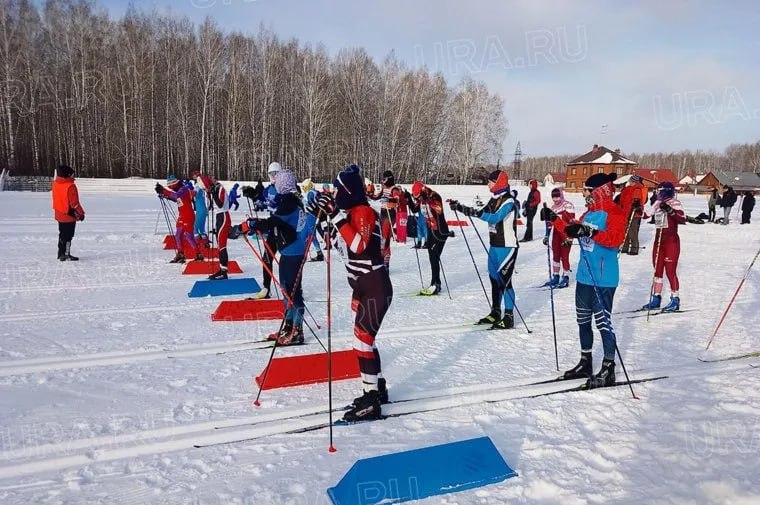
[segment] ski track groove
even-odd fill
[[[67,468],[204,447],[236,443],[273,436],[317,430],[326,426],[325,417],[327,410],[324,406],[296,409],[286,409],[253,417],[210,421],[118,435],[74,440],[63,443],[41,445],[32,449],[24,448],[5,451],[3,458],[11,463],[0,466],[0,473],[3,479],[16,479],[41,473],[59,471]],[[384,413],[389,416],[399,416],[467,406],[484,403],[493,403],[521,399],[530,399],[536,396],[564,392],[581,384],[584,380],[561,381],[536,385],[536,379],[516,379],[508,382],[474,385],[428,392],[427,396],[389,404],[384,407]],[[632,380],[678,377],[702,376],[708,367],[712,373],[736,371],[756,363],[729,361],[718,363],[691,362],[658,370],[632,371]],[[38,458],[30,457],[29,452],[34,452]],[[131,443],[138,443],[133,446],[120,446]],[[340,414],[342,408],[333,410]]]

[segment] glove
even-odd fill
[[[540,242],[546,246],[550,245],[549,244],[549,237],[544,237],[544,239]]]
[[[156,183],[155,188],[154,188],[156,192],[159,196],[162,196],[163,194],[164,188],[160,183]]]
[[[256,186],[256,188],[249,186],[242,186],[242,195],[254,201],[259,199],[260,195],[260,190],[259,192]]]
[[[82,213],[77,215],[77,219],[81,222],[83,222],[85,219],[85,214]]]
[[[547,208],[542,209],[542,215],[541,220],[552,222],[553,222],[558,218],[557,214],[547,207]]]
[[[632,204],[632,208],[637,211],[642,208],[642,206],[640,200],[641,199],[634,199]]]
[[[674,211],[674,210],[671,206],[664,202],[663,201],[660,205],[660,209],[661,209],[670,215],[672,215]]]
[[[522,213],[523,217],[527,217],[527,208],[523,208],[523,209]]]
[[[591,237],[597,232],[588,226],[582,223],[575,223],[568,225],[565,229],[566,234],[570,237],[576,238],[585,237]]]
[[[451,210],[456,212],[460,212],[464,215],[468,217],[479,217],[482,213],[482,211],[463,205],[459,202],[455,200],[451,200],[449,204]]]
[[[232,240],[238,239],[241,234],[242,236],[242,225],[234,225],[232,226],[231,226],[228,232],[228,238]]]
[[[319,209],[316,202],[318,198],[314,198],[312,199],[307,201],[305,208],[306,212],[318,217],[319,215]]]
[[[338,210],[332,195],[327,193],[323,193],[318,195],[316,199],[316,204],[319,210],[321,210],[324,215],[329,216],[331,219],[338,215]]]
[[[568,237],[561,242],[561,245],[565,247],[571,246],[573,243],[573,239]]]

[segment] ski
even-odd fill
[[[659,376],[640,379],[636,379],[628,381],[617,381],[614,386],[609,386],[590,388],[587,382],[578,386],[558,391],[554,391],[546,393],[543,393],[525,397],[526,398],[536,398],[558,394],[583,391],[602,390],[614,387],[626,386],[636,384],[651,382],[669,378],[668,376],[664,375],[663,376]]]
[[[736,360],[745,359],[756,357],[760,357],[760,351],[758,352],[754,352],[737,355],[726,357],[710,359],[698,358],[699,362],[709,363],[713,363]]]
[[[666,312],[661,311],[657,312],[650,312],[649,315],[651,317],[662,315],[675,314],[690,312],[700,310],[698,309],[685,309],[687,310],[682,310]],[[646,316],[646,310],[638,310],[635,314],[627,316],[626,318],[633,318],[642,317]]]

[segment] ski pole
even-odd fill
[[[558,348],[557,339],[556,322],[554,298],[554,286],[551,282],[552,278],[551,248],[550,235],[551,231],[550,222],[551,221],[545,220],[545,236],[547,239],[547,260],[550,284],[550,295],[552,318],[553,340],[554,338],[555,358],[556,368],[559,372],[558,355]],[[544,209],[548,208],[546,203],[543,204]]]
[[[469,254],[477,276],[483,290],[483,292],[489,306],[491,306],[491,301],[488,295],[478,268],[476,263],[467,238],[461,221],[456,210],[454,210],[455,217],[458,223],[467,248]]]
[[[746,271],[735,291],[728,305],[724,311],[707,344],[705,351],[707,351],[711,345],[721,326],[732,306],[736,298],[744,283],[749,276],[754,265],[760,255],[760,249],[759,249]]]
[[[176,236],[176,234],[172,234],[171,226],[166,203],[164,198],[160,195],[159,198],[163,211],[165,218],[166,223],[168,232],[170,236]],[[175,238],[175,249],[179,254],[179,245]]]
[[[629,252],[630,250],[630,241],[628,236],[632,222],[634,218],[635,212],[634,208],[632,206],[630,215],[628,220],[624,237],[624,241],[623,245],[627,243],[629,244]],[[618,257],[620,256],[622,249],[622,244],[621,246],[618,250],[618,254],[617,252]]]
[[[419,256],[418,250],[419,249],[415,248],[416,257],[417,261],[420,279],[422,289],[424,290],[425,288],[421,270],[421,266]]]
[[[331,321],[331,244],[329,235],[329,231],[331,226],[331,219],[328,217],[328,225],[324,235],[325,243],[327,251],[326,263],[327,277],[326,281],[327,285],[327,355],[328,377],[328,390],[329,434],[329,447],[328,451],[332,453],[336,452],[333,442],[333,409],[332,386],[332,370]]]
[[[596,281],[589,261],[579,238],[578,243],[581,255],[589,272],[595,294],[607,327],[615,338],[614,331],[610,318],[607,313],[607,308],[604,303]],[[617,345],[616,338],[615,339],[615,350],[620,361],[625,376],[634,399],[639,399],[635,394],[621,354]]]
[[[651,307],[654,295],[655,284],[657,272],[658,262],[659,264],[660,247],[662,235],[662,231],[656,228],[657,237],[655,241],[655,254],[654,269],[651,287],[650,292],[650,300],[647,306],[647,317],[646,321],[649,322],[650,316]]]
[[[507,285],[504,285],[505,291],[510,298],[514,307],[514,308],[517,313],[526,329],[527,333],[531,334],[532,332],[529,328],[517,305],[514,297],[510,291]],[[475,227],[474,222],[471,216],[468,216],[470,222],[482,246],[488,255],[488,250],[480,234]],[[489,264],[493,266],[498,273],[498,265],[495,265],[492,259],[489,254]]]
[[[272,350],[262,377],[254,404],[256,407],[260,406],[260,397],[267,378],[270,366],[279,343],[278,340],[275,340]],[[291,295],[295,293],[300,281],[304,266],[308,257],[308,247],[304,254],[297,272]],[[293,304],[291,296],[290,299],[286,307],[284,315],[280,325],[280,332],[284,327],[287,316],[287,312]],[[316,230],[316,226],[311,232],[307,240],[307,244],[312,239]],[[317,216],[317,223],[322,215],[322,210],[320,209]],[[254,250],[251,245],[252,252]],[[285,290],[283,290],[283,294],[285,294]]]
[[[446,276],[442,261],[439,255],[439,266],[444,279],[444,282],[446,286],[448,295],[451,301],[452,298],[450,292],[449,287]]]

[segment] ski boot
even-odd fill
[[[320,262],[324,261],[324,256],[321,250],[319,250],[314,258],[310,259],[311,262]]]
[[[568,275],[563,275],[560,282],[558,283],[556,287],[560,289],[569,287],[570,280]]]
[[[422,290],[419,294],[425,296],[432,296],[440,294],[441,288],[440,284],[433,284],[427,288]]]
[[[547,287],[551,288],[558,287],[558,286],[560,282],[560,278],[558,274],[553,274],[550,280],[543,285],[543,287]]]
[[[378,391],[379,399],[381,404],[385,404],[389,403],[389,399],[386,380],[383,378],[378,378]],[[351,406],[355,406],[361,401],[363,397],[356,397],[352,402]]]
[[[494,323],[490,329],[494,330],[499,329],[514,329],[514,316],[512,310],[506,309],[505,312],[504,317],[500,320]]]
[[[605,358],[603,361],[600,371],[594,376],[588,379],[586,386],[589,389],[612,386],[616,385],[615,364],[614,360],[609,360]]]
[[[284,334],[281,333],[277,339],[277,344],[281,346],[298,345],[303,344],[304,340],[304,336],[302,324],[293,324],[290,328],[290,330]]]
[[[672,296],[671,294],[670,301],[666,306],[662,308],[661,312],[678,312],[680,309],[680,298],[677,296]]]
[[[204,261],[204,257],[202,253],[198,252],[195,256],[195,261]]]
[[[227,269],[222,268],[220,270],[213,274],[208,277],[208,280],[227,280],[228,278]]]
[[[168,263],[185,263],[186,259],[184,254],[179,252],[175,255],[175,257]]]
[[[493,325],[497,323],[501,318],[501,311],[496,309],[492,309],[490,313],[486,316],[480,319],[477,323],[479,325],[488,324]]]
[[[264,299],[268,299],[271,297],[269,288],[265,287],[262,290],[254,294],[252,297],[248,298],[249,300]]]
[[[591,378],[593,373],[592,362],[592,356],[591,352],[583,352],[579,362],[576,366],[569,370],[565,371],[562,377],[563,379],[567,380],[583,378]]]
[[[285,336],[289,334],[292,330],[293,326],[291,321],[286,321],[284,325],[279,329],[271,334],[267,335],[267,341],[279,341],[280,338]]]
[[[371,391],[365,391],[363,396],[357,399],[352,408],[346,412],[343,418],[344,422],[357,422],[369,420],[381,419],[381,405],[379,392],[376,389]]]
[[[661,304],[661,295],[657,294],[656,295],[652,295],[651,300],[651,301],[643,306],[642,306],[641,310],[652,310],[660,308]]]

